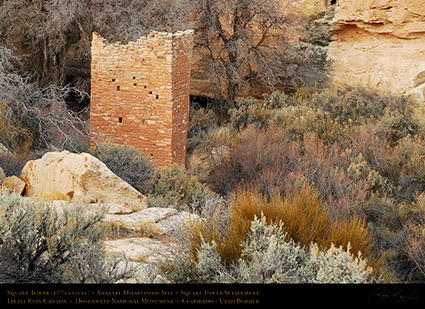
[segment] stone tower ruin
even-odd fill
[[[92,45],[90,122],[91,128],[91,145],[102,142],[107,142],[119,145],[126,145],[139,150],[146,156],[151,157],[156,166],[168,167],[174,164],[185,165],[185,158],[189,111],[190,63],[193,38],[193,30],[175,32],[174,33],[154,32],[133,42],[123,45],[119,43],[109,43],[97,33],[93,33]]]

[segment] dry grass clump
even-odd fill
[[[343,252],[349,252],[354,256],[360,256],[369,269],[373,270],[373,276],[377,278],[385,277],[385,271],[382,266],[382,255],[374,250],[373,236],[367,227],[365,219],[358,216],[353,216],[337,220],[327,211],[317,192],[309,186],[305,186],[297,193],[286,197],[276,194],[268,198],[255,189],[244,188],[237,191],[228,202],[227,207],[222,205],[206,216],[204,221],[193,224],[182,239],[183,246],[175,261],[171,264],[166,265],[163,269],[165,276],[173,282],[214,282],[238,282],[242,277],[250,282],[260,282],[248,276],[250,279],[245,278],[249,271],[242,271],[247,264],[262,268],[261,263],[251,260],[252,256],[247,256],[247,246],[253,246],[255,252],[254,256],[262,261],[274,257],[272,247],[264,247],[252,234],[253,223],[260,218],[269,227],[279,227],[285,240],[282,241],[301,250],[277,260],[273,265],[280,269],[287,259],[301,259],[298,266],[303,265],[305,256],[299,252],[304,250],[309,253],[312,247],[321,254],[326,254],[337,248]],[[291,278],[297,282],[302,282],[314,279],[306,274],[298,278]],[[266,274],[264,280],[273,282],[273,278]],[[293,268],[294,273],[301,270]]]
[[[224,218],[217,216],[207,221],[207,227],[204,225],[195,227],[191,234],[199,236],[193,238],[192,252],[196,253],[202,243],[209,243],[214,240],[217,244],[217,250],[224,261],[229,263],[240,258],[242,249],[241,244],[245,241],[252,221],[264,215],[268,224],[282,224],[283,232],[287,233],[288,238],[303,246],[307,247],[315,242],[321,250],[329,249],[333,245],[341,247],[345,250],[350,247],[351,252],[356,253],[361,252],[375,268],[378,264],[378,260],[374,253],[372,236],[366,225],[365,219],[358,216],[353,216],[335,221],[326,209],[317,193],[311,187],[306,186],[297,193],[285,198],[277,194],[269,198],[265,197],[256,190],[240,189],[229,202],[227,229],[223,230],[218,222]]]

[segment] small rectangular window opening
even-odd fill
[[[156,95],[156,99],[160,98],[159,97],[159,95]]]
[[[117,91],[120,91],[120,86],[117,86]]]
[[[122,123],[123,119],[124,118],[120,117],[118,119],[119,123]]]

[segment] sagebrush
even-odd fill
[[[317,245],[313,243],[308,247],[303,247],[287,237],[282,228],[282,224],[268,224],[265,217],[259,218],[255,217],[251,224],[246,240],[241,243],[242,253],[239,259],[231,263],[226,263],[217,249],[216,241],[203,242],[196,253],[196,260],[193,265],[182,259],[178,260],[172,269],[173,271],[169,278],[175,282],[222,283],[356,283],[379,282],[379,278],[374,277],[372,268],[368,266],[367,261],[359,254],[352,254],[349,247],[345,249],[332,246],[327,250],[321,251]]]
[[[114,283],[119,280],[131,277],[133,270],[127,267],[125,260],[119,260],[106,257],[101,241],[103,236],[99,223],[105,214],[101,210],[95,211],[87,211],[81,206],[69,206],[59,210],[50,205],[39,202],[30,202],[21,197],[14,195],[5,194],[0,196],[0,282],[5,283]]]

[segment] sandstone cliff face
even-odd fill
[[[320,13],[326,10],[327,3],[331,1],[332,0],[299,0],[296,2],[299,7],[301,12],[306,15],[312,15]]]
[[[335,15],[332,22],[333,34],[333,41],[330,45],[329,56],[332,61],[332,73],[334,82],[339,83],[357,84],[395,93],[402,93],[411,95],[419,101],[424,101],[425,79],[425,0],[338,0],[336,6]]]

